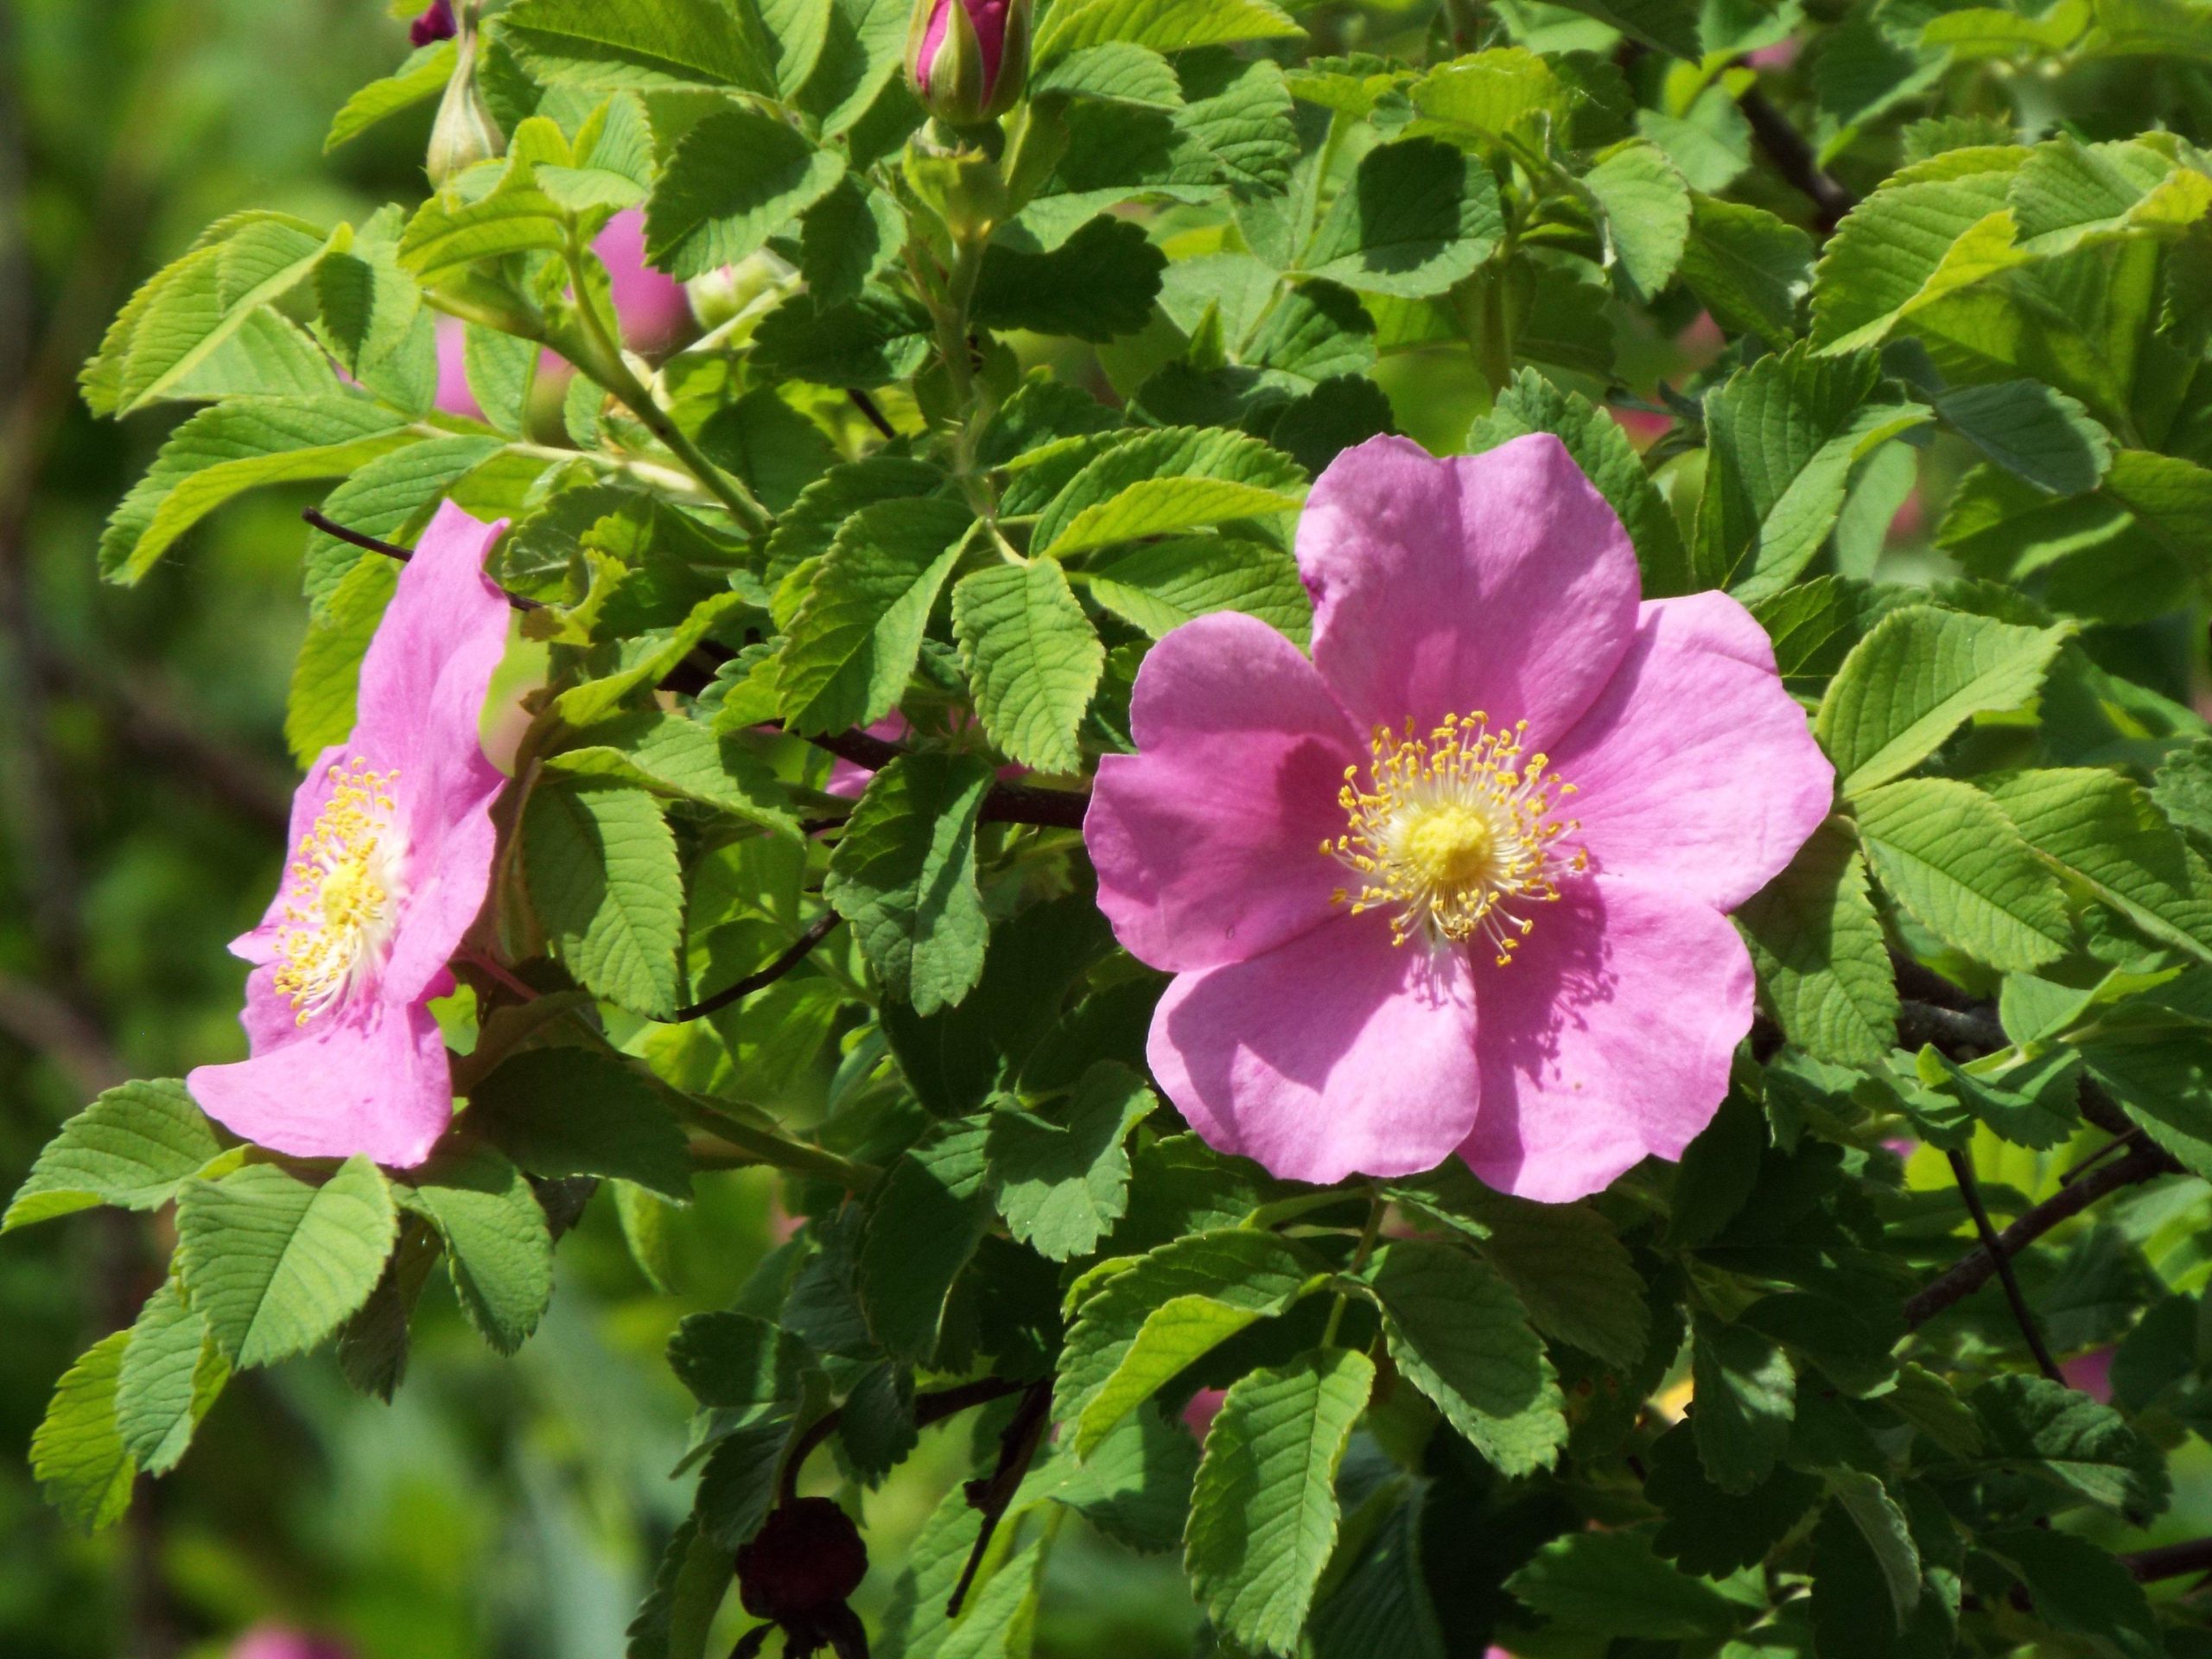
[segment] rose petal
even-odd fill
[[[1728,920],[1709,906],[1600,876],[1572,882],[1559,902],[1534,909],[1535,927],[1509,967],[1483,962],[1475,969],[1482,1109],[1459,1154],[1484,1181],[1502,1191],[1546,1202],[1563,1202],[1596,1192],[1648,1154],[1674,1160],[1713,1117],[1727,1088],[1732,1055],[1752,1020],[1753,976],[1747,950]]]
[[[1310,663],[1281,633],[1249,617],[1227,612],[1202,617],[1175,630],[1154,648],[1139,671],[1131,710],[1138,754],[1108,757],[1101,763],[1084,832],[1099,880],[1098,901],[1124,946],[1144,963],[1173,971],[1208,968],[1262,954],[1325,919],[1345,871],[1319,847],[1346,827],[1337,798],[1346,768],[1365,759],[1351,727]]]
[[[1743,903],[1781,871],[1831,810],[1834,772],[1812,737],[1804,712],[1782,687],[1767,635],[1739,603],[1719,592],[1646,602],[1626,658],[1595,703],[1553,752],[1554,769],[1579,790],[1562,804],[1582,824],[1568,841],[1586,847],[1600,871],[1725,910]]]
[[[1447,714],[1485,713],[1495,725],[1527,720],[1533,747],[1548,743],[1590,705],[1622,658],[1636,626],[1640,580],[1631,544],[1618,519],[1554,436],[1538,433],[1476,456],[1438,461],[1406,439],[1378,436],[1342,454],[1314,484],[1297,533],[1297,562],[1315,603],[1313,661],[1345,708],[1364,725],[1431,727]]]
[[[197,1068],[186,1077],[188,1090],[208,1116],[256,1145],[293,1156],[342,1158],[363,1152],[380,1165],[404,1168],[422,1163],[451,1119],[452,1093],[449,1064],[436,1021],[422,1004],[397,1005],[370,996],[337,1015],[316,1020],[291,1039],[243,1062]],[[266,1021],[275,1004],[265,986],[259,999],[250,989],[248,1007]],[[264,968],[252,977],[264,981],[272,971]]]
[[[1390,1176],[1428,1170],[1451,1154],[1475,1122],[1478,1098],[1475,1010],[1462,957],[1392,945],[1387,918],[1345,915],[1255,958],[1178,977],[1159,1005],[1151,1028],[1147,1057],[1158,1083],[1196,1131],[1217,1149],[1252,1158],[1277,1177],[1327,1184],[1355,1172]]]

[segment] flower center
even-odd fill
[[[398,874],[404,842],[393,821],[397,805],[391,793],[399,773],[372,772],[364,760],[328,769],[334,791],[299,845],[289,873],[283,924],[277,934],[275,988],[292,1002],[300,1025],[343,1001],[379,967],[395,930],[397,912],[404,892]]]
[[[1347,769],[1339,799],[1349,817],[1348,831],[1320,849],[1363,877],[1359,889],[1340,888],[1335,897],[1357,914],[1374,908],[1389,911],[1395,944],[1422,933],[1433,944],[1459,944],[1481,933],[1496,949],[1496,962],[1504,966],[1535,924],[1521,909],[1559,899],[1558,877],[1587,868],[1586,853],[1557,844],[1579,822],[1554,817],[1555,804],[1574,787],[1547,775],[1548,756],[1522,753],[1523,721],[1507,730],[1492,730],[1484,713],[1447,718],[1427,736],[1415,736],[1410,720],[1402,733],[1376,728],[1363,787],[1357,766]]]

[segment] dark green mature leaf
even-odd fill
[[[374,1289],[397,1235],[397,1213],[386,1179],[366,1157],[356,1155],[321,1185],[309,1185],[276,1164],[250,1165],[216,1181],[188,1180],[179,1193],[177,1262],[194,1309],[205,1318],[213,1339],[240,1370],[264,1364],[315,1347],[333,1333]]]
[[[1955,1605],[1926,1592],[1919,1597],[1910,1627],[1901,1630],[1889,1613],[1894,1607],[1890,1575],[1859,1523],[1841,1503],[1826,1507],[1813,1534],[1811,1615],[1817,1656],[1869,1655],[1876,1659],[1936,1659],[1952,1651]]]
[[[1089,1254],[1126,1211],[1130,1166],[1124,1145],[1128,1131],[1157,1104],[1141,1077],[1126,1067],[1104,1061],[1089,1070],[1069,1096],[1033,1110],[1003,1103],[991,1116],[988,1146],[996,1205],[1014,1237],[1052,1261],[1065,1261]]]
[[[1878,880],[1915,918],[1944,941],[2002,970],[2027,972],[2056,958],[2068,950],[2073,935],[2059,885],[1997,804],[1971,785],[1949,779],[1909,779],[1878,786],[1853,802],[1860,840]]]
[[[128,1506],[136,1468],[117,1424],[115,1404],[119,1373],[130,1332],[115,1331],[86,1351],[61,1377],[29,1447],[30,1466],[48,1501],[79,1532],[97,1532],[115,1522]]]
[[[1895,1629],[1908,1630],[1920,1603],[1923,1590],[1921,1558],[1906,1517],[1878,1478],[1859,1470],[1843,1468],[1827,1471],[1826,1478],[1836,1508],[1849,1516],[1873,1557],[1893,1610]]]
[[[1688,237],[1681,252],[1681,277],[1725,327],[1758,334],[1771,346],[1783,349],[1800,336],[1799,309],[1813,280],[1813,243],[1805,232],[1764,209],[1692,193]]]
[[[1934,400],[1939,417],[1993,461],[2034,485],[2060,496],[2076,495],[2094,488],[2111,464],[2113,448],[2108,432],[2075,399],[2037,381],[2022,379],[1958,388],[1938,394]]]
[[[2096,896],[2152,936],[2203,960],[2212,960],[2212,871],[2164,817],[2143,789],[2116,773],[2092,769],[2066,769],[2022,772],[1992,791],[2032,847],[2063,874],[2082,880]]]
[[[874,776],[833,854],[823,895],[849,922],[886,991],[925,1015],[959,1003],[980,980],[990,928],[976,882],[976,827],[994,773],[987,762],[970,757],[935,753],[904,755]]]
[[[1319,1576],[1335,1544],[1338,1529],[1336,1472],[1373,1384],[1375,1368],[1365,1356],[1344,1348],[1318,1349],[1290,1366],[1257,1370],[1231,1386],[1211,1431],[1196,1481],[1186,1536],[1185,1565],[1194,1590],[1217,1626],[1246,1648],[1275,1653],[1294,1652]]]
[[[845,162],[835,151],[817,147],[791,124],[747,106],[734,105],[715,111],[687,131],[660,175],[646,207],[648,257],[681,278],[696,276],[747,257],[836,187],[845,175]]]
[[[1826,825],[1808,842],[1786,871],[1735,913],[1750,945],[1764,999],[1792,1041],[1815,1058],[1845,1065],[1877,1065],[1893,1045],[1898,1001],[1880,923],[1868,895],[1867,870],[1846,835]]]
[[[1712,1586],[1684,1573],[1654,1554],[1650,1529],[1574,1533],[1548,1543],[1508,1580],[1505,1586],[1528,1607],[1572,1630],[1662,1641],[1717,1637],[1740,1622],[1741,1611]]]
[[[524,0],[499,15],[500,35],[538,79],[602,91],[696,86],[731,87],[770,96],[778,92],[774,52],[753,0]]]
[[[1692,1361],[1696,1397],[1690,1415],[1701,1464],[1707,1477],[1724,1491],[1745,1494],[1770,1475],[1788,1440],[1796,1405],[1796,1381],[1794,1365],[1779,1346],[1764,1334],[1742,1324],[1726,1325],[1700,1314],[1695,1322]]]
[[[652,1588],[627,1628],[624,1659],[702,1659],[712,1624],[734,1581],[728,1553],[702,1533],[696,1517],[687,1517],[673,1533],[656,1572]]]
[[[810,297],[802,294],[785,302],[761,321],[753,335],[753,365],[763,376],[856,389],[871,388],[904,378],[919,370],[929,356],[931,322],[928,312],[904,295],[872,284],[857,299],[818,309]]]
[[[1383,1327],[1394,1363],[1482,1453],[1507,1474],[1523,1474],[1554,1463],[1567,1430],[1555,1375],[1522,1304],[1510,1287],[1465,1250],[1451,1245],[1402,1240],[1382,1248],[1362,1277],[1383,1311]]]
[[[1822,1482],[1816,1477],[1778,1464],[1766,1478],[1742,1493],[1727,1492],[1707,1478],[1698,1454],[1694,1426],[1684,1421],[1661,1436],[1644,1456],[1649,1471],[1643,1494],[1667,1516],[1652,1541],[1656,1552],[1673,1560],[1684,1572],[1711,1579],[1754,1566],[1763,1560],[1823,1495]]]
[[[440,1233],[461,1307],[472,1324],[497,1351],[512,1354],[529,1337],[551,1300],[553,1288],[553,1243],[543,1211],[523,1173],[504,1155],[484,1146],[440,1158],[398,1192],[404,1205],[429,1218]]]
[[[540,1177],[594,1176],[624,1179],[682,1202],[690,1198],[690,1169],[683,1133],[663,1098],[639,1067],[611,1055],[578,1048],[533,1048],[509,1058],[473,1090],[468,1121],[521,1168]]]
[[[1151,316],[1166,260],[1135,221],[1102,216],[1088,222],[1053,251],[1036,254],[994,244],[983,263],[971,313],[981,322],[1103,343],[1142,329]]]
[[[2123,1563],[2094,1542],[2056,1529],[2023,1528],[1980,1537],[1978,1547],[2003,1561],[2027,1591],[2037,1618],[2054,1630],[2080,1635],[2111,1647],[2126,1659],[2158,1659],[2166,1653],[2156,1617],[2142,1589]]]
[[[1044,773],[1073,772],[1082,765],[1077,733],[1103,675],[1106,652],[1057,562],[1039,558],[1021,565],[994,565],[963,578],[952,594],[955,634],[985,730],[1009,759]]]
[[[746,1424],[715,1441],[701,1470],[695,1509],[702,1535],[727,1555],[744,1545],[760,1529],[776,1503],[778,1476],[796,1425],[789,1419]]]
[[[705,1410],[730,1414],[733,1422],[779,1414],[797,1403],[804,1354],[804,1345],[773,1323],[740,1312],[715,1311],[688,1316],[680,1325],[667,1345],[671,1368]]]
[[[675,840],[657,799],[644,790],[592,784],[569,787],[542,786],[531,793],[523,826],[524,864],[531,905],[542,926],[571,972],[596,995],[639,1013],[664,1018],[677,1010],[682,927],[682,880]]]
[[[2079,1052],[2062,1047],[2000,1070],[1985,1070],[1982,1062],[1965,1068],[1930,1049],[1923,1052],[1923,1073],[1932,1063],[1961,1100],[1998,1135],[2018,1145],[2043,1149],[2062,1145],[2081,1128]]]
[[[214,1130],[178,1080],[131,1082],[105,1091],[66,1123],[42,1151],[0,1221],[0,1232],[103,1205],[150,1211],[169,1201],[182,1180],[203,1170],[223,1152]]]
[[[2158,1449],[2117,1412],[2082,1393],[2040,1377],[2005,1374],[1984,1382],[1967,1398],[1984,1431],[1986,1460],[2047,1482],[2072,1495],[2130,1516],[2139,1522],[2164,1510],[2171,1491],[2164,1459]]]
[[[871,1335],[893,1356],[922,1362],[935,1351],[948,1294],[989,1225],[985,1127],[969,1119],[941,1123],[894,1162],[870,1200],[859,1262],[857,1289]]]
[[[1494,178],[1481,162],[1439,140],[1415,138],[1378,146],[1362,159],[1350,184],[1332,208],[1300,263],[1302,271],[1366,291],[1415,299],[1441,293],[1471,273],[1499,247],[1504,226]]]

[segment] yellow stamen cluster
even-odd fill
[[[299,844],[289,868],[282,925],[277,934],[275,988],[291,1001],[301,1025],[340,1001],[380,961],[393,929],[400,892],[397,874],[400,850],[393,823],[397,772],[375,772],[357,757],[346,765],[333,764],[327,772],[333,793]]]
[[[1433,944],[1459,944],[1481,934],[1495,949],[1497,963],[1505,965],[1535,923],[1520,907],[1558,899],[1557,877],[1587,868],[1587,853],[1557,844],[1580,821],[1554,818],[1555,806],[1574,786],[1547,775],[1548,756],[1522,753],[1526,722],[1492,731],[1485,714],[1448,716],[1427,736],[1417,736],[1410,719],[1401,734],[1380,726],[1373,733],[1364,786],[1357,766],[1347,768],[1339,799],[1350,819],[1348,833],[1322,844],[1321,850],[1363,878],[1358,889],[1339,888],[1334,897],[1357,914],[1374,908],[1390,911],[1394,944],[1422,934]]]

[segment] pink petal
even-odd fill
[[[1748,953],[1731,923],[1708,906],[1600,876],[1571,883],[1558,903],[1532,907],[1535,925],[1510,967],[1482,963],[1475,970],[1475,997],[1480,1010],[1481,1111],[1459,1154],[1484,1181],[1502,1191],[1546,1202],[1566,1202],[1599,1191],[1648,1154],[1674,1160],[1713,1117],[1727,1088],[1732,1055],[1752,1021],[1753,976]]]
[[[1532,747],[1550,743],[1592,702],[1623,657],[1635,628],[1640,580],[1630,542],[1614,514],[1553,435],[1537,433],[1476,456],[1439,461],[1404,438],[1378,436],[1342,454],[1315,482],[1297,533],[1297,562],[1315,603],[1313,659],[1340,701],[1364,725],[1432,727],[1446,714],[1486,713],[1494,725],[1527,720]]]
[[[196,1068],[186,1078],[188,1091],[208,1116],[255,1144],[290,1156],[341,1158],[364,1153],[382,1166],[404,1168],[422,1163],[450,1121],[453,1098],[448,1056],[437,1024],[426,1007],[367,995],[334,1016],[318,1018],[289,1041],[238,1063]],[[258,997],[250,986],[247,1025],[260,1048],[276,1015],[276,1000],[264,982]],[[264,982],[272,971],[263,968],[252,978]]]
[[[1645,602],[1628,657],[1592,708],[1552,752],[1554,771],[1580,791],[1563,804],[1582,825],[1567,841],[1585,846],[1599,870],[1725,911],[1741,904],[1781,871],[1831,810],[1834,772],[1811,735],[1804,712],[1782,687],[1767,635],[1738,601],[1715,592]]]
[[[438,373],[435,407],[441,411],[474,420],[483,420],[484,414],[467,381],[466,368],[466,326],[460,319],[442,314],[436,317],[435,326]]]
[[[326,747],[315,757],[294,795],[286,842],[287,854],[300,846],[327,802],[334,788],[329,772],[333,765],[343,766],[349,752],[344,744]],[[234,956],[261,967],[275,960],[276,938],[288,901],[285,882],[282,878],[261,922],[253,929],[232,940],[228,948]]]
[[[1467,967],[1461,956],[1392,945],[1386,917],[1344,915],[1255,958],[1178,977],[1156,1008],[1147,1053],[1158,1083],[1192,1128],[1218,1151],[1250,1157],[1279,1178],[1329,1184],[1355,1172],[1387,1176],[1426,1171],[1446,1158],[1475,1123],[1478,1095],[1475,1010]]]
[[[1178,627],[1154,647],[1139,671],[1132,705],[1132,729],[1140,753],[1103,760],[1084,824],[1084,837],[1099,879],[1098,902],[1126,949],[1152,966],[1178,971],[1209,968],[1264,953],[1323,921],[1346,872],[1319,847],[1346,827],[1337,798],[1347,767],[1365,760],[1363,747],[1313,666],[1283,635],[1249,616],[1221,612]]]
[[[612,298],[625,343],[636,350],[651,351],[665,347],[691,323],[691,314],[687,293],[682,283],[646,264],[644,209],[632,207],[612,216],[592,245],[607,271]]]
[[[853,761],[838,758],[831,768],[823,789],[825,793],[856,801],[864,792],[874,774],[874,770]],[[893,742],[902,741],[912,728],[902,712],[896,710],[865,728],[868,735]]]

